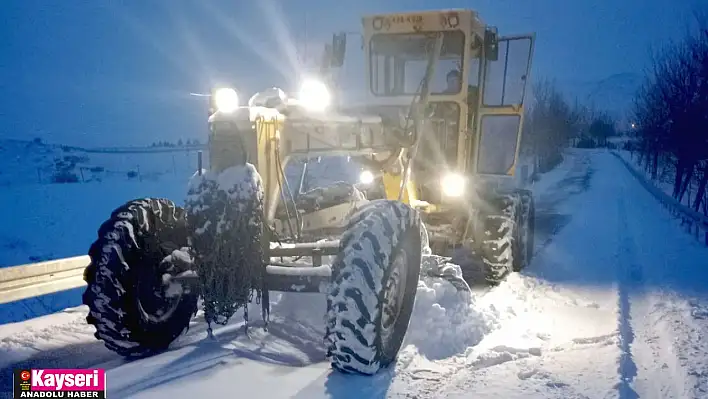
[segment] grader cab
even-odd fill
[[[374,98],[391,108],[400,107],[408,108],[419,97],[417,134],[419,142],[411,170],[415,186],[408,194],[413,204],[424,203],[422,217],[427,227],[435,254],[446,252],[452,247],[473,245],[480,252],[484,252],[483,237],[487,216],[508,212],[508,202],[516,200],[532,201],[528,192],[515,190],[515,172],[521,138],[524,93],[531,65],[534,35],[498,37],[496,29],[483,24],[474,11],[466,10],[446,11],[364,17],[364,49],[368,66],[367,73],[368,86]],[[503,277],[503,269],[496,273],[488,269],[487,280],[495,282]],[[427,87],[425,100],[421,94],[421,87]],[[439,51],[433,49],[436,43],[440,46]],[[430,65],[433,70],[426,76]]]
[[[370,16],[363,19],[368,88],[372,101],[363,107],[336,107],[326,78],[305,80],[299,94],[290,97],[277,87],[258,93],[241,105],[236,88],[215,88],[210,103],[208,169],[200,164],[191,181],[183,208],[169,199],[135,199],[116,209],[101,227],[89,251],[91,262],[84,273],[88,286],[82,298],[90,310],[87,320],[108,348],[128,357],[149,355],[164,350],[187,328],[201,298],[210,336],[212,323],[226,324],[236,311],[243,308],[248,322],[247,304],[256,299],[262,302],[262,317],[268,322],[271,291],[320,292],[327,298],[326,341],[333,369],[371,375],[395,361],[410,320],[420,273],[442,277],[466,291],[479,271],[487,283],[499,283],[507,273],[522,268],[531,257],[533,225],[533,197],[512,184],[520,139],[524,92],[533,46],[533,36],[497,37],[496,30],[483,24],[474,11],[456,10]],[[362,165],[363,184],[340,184],[303,192],[286,178],[286,166],[293,161],[333,155],[349,156]],[[422,255],[429,251],[445,255],[455,248],[468,248],[478,261],[461,266],[462,275],[436,270],[421,270]],[[342,66],[346,36],[337,35],[327,52],[322,72]],[[450,77],[451,86],[441,87]]]

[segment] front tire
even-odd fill
[[[421,222],[417,211],[402,203],[388,200],[375,200],[363,206],[352,217],[340,242],[340,252],[332,266],[332,282],[327,301],[327,325],[326,338],[332,367],[341,372],[371,375],[388,366],[395,361],[407,330],[414,305],[421,265]]]
[[[110,217],[98,230],[98,238],[91,246],[89,252],[91,262],[84,272],[84,278],[88,285],[82,297],[83,303],[90,308],[86,321],[96,327],[95,337],[104,341],[107,348],[121,355],[129,357],[141,357],[165,350],[188,326],[190,320],[197,311],[197,294],[182,290],[175,294],[169,292],[169,288],[164,282],[166,277],[173,276],[191,269],[191,263],[179,261],[185,257],[169,255],[187,246],[187,231],[184,211],[170,200],[149,198],[131,201],[113,211]]]

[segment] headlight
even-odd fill
[[[374,180],[374,176],[372,172],[367,170],[365,170],[361,172],[359,179],[361,183],[367,185],[371,184]]]
[[[218,88],[214,93],[214,104],[219,111],[227,113],[231,113],[239,107],[239,99],[238,95],[234,89],[230,88]]]
[[[323,82],[313,79],[304,81],[300,88],[299,97],[299,101],[306,109],[313,111],[323,111],[331,104],[331,95],[327,86]]]
[[[464,176],[456,173],[449,173],[444,176],[441,182],[442,186],[442,190],[444,195],[450,197],[459,197],[463,195],[465,191],[465,187],[466,183]]]

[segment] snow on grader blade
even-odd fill
[[[534,36],[498,37],[495,28],[484,25],[472,10],[448,10],[371,16],[363,18],[368,87],[374,98],[364,107],[337,106],[338,93],[332,91],[332,69],[342,66],[347,36],[338,34],[325,49],[320,80],[308,80],[293,99],[275,87],[256,94],[243,107],[234,88],[219,88],[212,91],[209,114],[209,166],[204,170],[200,153],[199,168],[190,181],[184,208],[165,198],[135,199],[116,209],[98,230],[98,237],[89,250],[91,262],[83,275],[88,284],[82,300],[91,309],[86,321],[95,326],[95,334],[109,349],[128,357],[142,357],[165,350],[187,328],[201,298],[210,337],[212,323],[225,324],[241,308],[248,323],[248,303],[260,299],[262,316],[267,326],[271,291],[325,293],[327,303],[325,339],[332,368],[347,373],[373,374],[395,361],[407,330],[421,273],[437,276],[466,292],[479,274],[484,282],[494,284],[526,265],[532,253],[534,208],[531,193],[515,188],[514,171],[519,156],[524,85],[528,78]],[[303,192],[302,181],[296,191],[285,177],[285,168],[291,160],[306,160],[331,155],[349,156],[361,165],[361,183],[339,184]],[[431,251],[445,256],[462,247],[476,260],[457,271],[421,269],[421,258]],[[440,75],[448,77],[448,89],[433,87]],[[502,73],[502,83],[490,79],[492,69],[517,73]],[[523,65],[509,65],[511,52]],[[459,69],[449,72],[443,67],[447,62]],[[498,88],[500,99],[490,97]]]

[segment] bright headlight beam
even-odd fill
[[[214,103],[219,111],[223,112],[228,113],[232,112],[238,108],[239,104],[239,99],[238,95],[234,89],[230,88],[220,88],[215,91],[214,96]]]
[[[306,108],[311,111],[323,111],[331,104],[331,95],[327,85],[320,81],[313,79],[308,79],[303,82],[300,88],[298,101]]]
[[[449,173],[443,176],[441,183],[444,196],[453,197],[459,197],[463,195],[465,191],[465,187],[466,183],[464,176],[456,173]]]
[[[372,183],[374,179],[374,177],[373,173],[367,170],[365,170],[361,172],[359,179],[361,183],[367,185]]]

